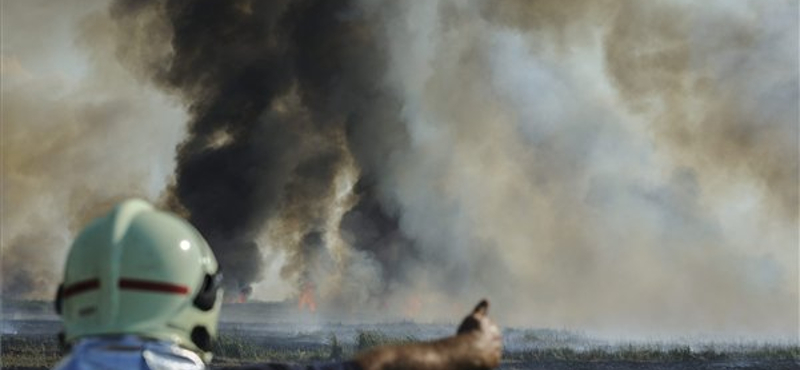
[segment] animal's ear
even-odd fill
[[[462,322],[457,330],[457,334],[461,334],[466,333],[477,330],[480,330],[481,326],[479,319],[484,317],[488,314],[488,309],[489,303],[486,299],[480,301],[473,311]]]
[[[486,316],[488,313],[489,304],[488,300],[484,299],[477,304],[477,305],[473,311],[473,315],[484,316]]]

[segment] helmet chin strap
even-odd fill
[[[217,301],[223,278],[222,272],[218,270],[212,274],[207,274],[204,276],[203,283],[193,301],[194,306],[203,311],[209,311],[213,308]],[[192,330],[190,338],[195,345],[201,350],[207,352],[211,352],[213,345],[213,339],[205,326],[197,325]]]
[[[219,290],[221,289],[222,283],[222,274],[219,270],[212,274],[206,274],[204,277],[203,282],[193,302],[194,306],[202,311],[207,311],[211,310],[216,302]]]
[[[61,315],[62,311],[63,303],[63,291],[64,287],[62,282],[62,284],[59,284],[54,302],[54,308],[57,315]]]
[[[63,330],[59,331],[57,335],[57,339],[59,344],[59,348],[63,351],[61,352],[66,352],[70,351],[71,347],[70,343],[67,342],[65,333]]]
[[[197,347],[203,351],[207,352],[211,352],[213,346],[213,342],[212,338],[207,329],[203,326],[195,326],[192,331],[190,337],[192,341]]]

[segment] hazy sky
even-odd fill
[[[10,292],[38,298],[50,298],[54,291],[70,239],[84,222],[104,211],[111,201],[121,196],[138,195],[155,200],[162,191],[173,168],[174,148],[183,136],[185,115],[179,105],[132,77],[115,59],[106,20],[100,20],[109,4],[101,1],[2,1],[2,12],[3,234],[3,283],[4,295]]]

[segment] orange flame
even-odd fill
[[[233,302],[238,303],[246,303],[251,295],[253,290],[251,286],[244,286],[239,290],[238,294],[233,300]]]
[[[309,312],[316,312],[317,306],[314,296],[315,296],[314,291],[315,289],[313,283],[308,283],[304,285],[304,286],[298,301],[298,310],[303,311],[303,309],[307,307]]]
[[[404,313],[406,317],[411,318],[417,317],[420,313],[423,305],[422,300],[419,296],[413,295],[408,298],[404,306]]]

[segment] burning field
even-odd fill
[[[223,308],[220,338],[215,342],[213,368],[269,362],[298,363],[322,362],[347,358],[358,352],[378,345],[407,343],[438,338],[453,334],[456,322],[422,323],[406,319],[389,320],[363,312],[326,319],[319,315],[306,311],[300,312],[294,302],[274,303],[227,303]],[[700,338],[673,338],[666,340],[636,340],[600,338],[581,332],[564,330],[504,328],[504,359],[500,369],[547,369],[552,370],[585,369],[630,370],[641,369],[692,370],[715,369],[782,370],[797,369],[800,364],[800,346],[790,342],[763,342],[744,339]],[[14,301],[7,303],[2,322],[1,356],[5,370],[50,369],[63,354],[55,338],[60,326],[48,302]]]
[[[2,300],[50,300],[58,284],[67,248],[80,227],[122,198],[141,197],[188,218],[211,244],[225,274],[226,307],[259,307],[268,303],[321,324],[312,340],[326,349],[329,334],[351,347],[359,327],[374,322],[451,323],[481,296],[495,301],[492,316],[506,328],[560,328],[589,335],[567,345],[563,357],[593,361],[589,353],[614,357],[617,342],[699,337],[797,345],[800,326],[798,208],[800,185],[798,89],[798,2],[789,0],[632,1],[482,0],[469,1],[315,0],[231,1],[132,0],[2,1]],[[701,358],[691,345],[654,351]],[[425,324],[398,337],[427,338],[435,326]],[[349,334],[337,333],[336,322],[352,324]],[[621,338],[599,344],[590,338]]]

